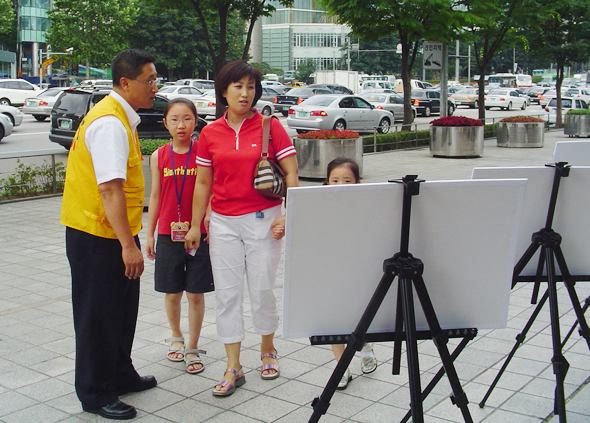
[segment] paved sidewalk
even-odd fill
[[[11,423],[90,422],[107,421],[97,416],[83,412],[74,391],[74,335],[72,319],[69,266],[65,255],[64,230],[58,221],[62,197],[56,197],[0,205],[0,422]],[[123,400],[137,407],[138,415],[133,421],[150,423],[171,422],[243,423],[266,422],[288,423],[307,422],[312,413],[310,401],[321,393],[335,365],[330,347],[312,347],[307,339],[283,340],[279,329],[276,342],[281,366],[281,377],[273,381],[262,381],[259,375],[259,336],[253,332],[250,319],[246,319],[247,335],[242,347],[242,358],[248,382],[229,398],[213,398],[210,390],[221,377],[225,366],[223,345],[216,340],[214,298],[211,293],[206,296],[207,307],[200,348],[207,350],[204,360],[207,369],[199,375],[188,375],[182,364],[168,361],[163,340],[170,336],[162,296],[153,289],[153,263],[146,259],[146,269],[142,279],[140,309],[133,355],[135,365],[141,374],[155,374],[159,383],[157,388],[144,392],[125,395]],[[483,331],[471,342],[455,363],[463,387],[470,401],[469,409],[475,422],[500,423],[559,422],[552,414],[555,383],[551,362],[552,355],[548,307],[544,308],[530,332],[526,343],[520,348],[483,409],[478,405],[532,312],[530,284],[521,284],[512,291],[508,328]],[[552,162],[554,142],[566,139],[560,130],[546,133],[545,147],[540,149],[497,149],[494,140],[485,141],[484,157],[475,159],[430,158],[428,149],[382,153],[364,156],[364,182],[381,182],[414,173],[427,180],[469,179],[474,166],[508,166],[541,165]],[[404,362],[401,376],[391,376],[392,342],[374,345],[380,367],[371,375],[361,375],[359,357],[350,364],[354,379],[346,390],[335,393],[326,415],[319,420],[325,423],[375,423],[400,421],[408,409],[409,397],[407,369]],[[568,422],[573,423],[590,422],[590,352],[586,341],[576,332],[566,344],[565,355],[570,365],[565,384]],[[447,399],[451,388],[444,377],[424,404],[426,422],[461,422],[461,411]],[[423,388],[440,366],[440,359],[432,341],[422,341],[419,346]],[[576,320],[566,290],[560,286],[559,301],[563,336]],[[590,286],[583,282],[576,285],[581,300],[590,296]],[[282,264],[275,290],[282,306]],[[184,302],[183,321],[186,332],[186,306]],[[318,183],[302,180],[302,185]],[[140,236],[145,244],[144,229]]]

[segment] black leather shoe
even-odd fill
[[[136,417],[137,413],[136,409],[132,406],[124,403],[118,400],[112,403],[95,410],[85,410],[91,413],[97,414],[103,417],[108,419],[123,420],[131,419]]]
[[[151,375],[147,375],[149,376],[144,376],[139,378],[134,384],[118,388],[116,394],[121,395],[132,392],[138,392],[150,389],[157,386],[157,381],[155,377]]]

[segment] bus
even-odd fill
[[[501,87],[509,87],[513,88],[522,87],[532,87],[532,76],[525,74],[500,73],[499,73],[498,74],[490,75],[488,79],[488,83],[500,84]]]

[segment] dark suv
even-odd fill
[[[96,103],[109,94],[111,90],[105,89],[100,89],[92,91],[72,89],[65,91],[56,102],[51,112],[51,126],[49,136],[50,140],[61,145],[69,150],[73,138],[84,116]],[[137,127],[139,138],[172,138],[163,123],[163,111],[168,101],[165,97],[157,95],[152,109],[141,109],[137,110],[142,122]],[[207,123],[204,119],[200,118],[195,131],[197,135]]]

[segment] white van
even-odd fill
[[[382,80],[366,80],[368,81],[364,81],[361,87],[361,92],[365,90],[372,89],[389,89],[393,90],[394,88],[394,83]]]
[[[24,104],[26,98],[34,97],[44,90],[34,85],[23,79],[0,79],[0,105],[8,106],[12,105],[21,106]]]
[[[410,81],[410,88],[413,89],[424,89],[428,87],[422,82],[422,81],[414,79],[413,79],[411,80]],[[403,92],[403,86],[402,82],[404,82],[400,79],[396,80],[395,87],[395,92],[399,93]]]

